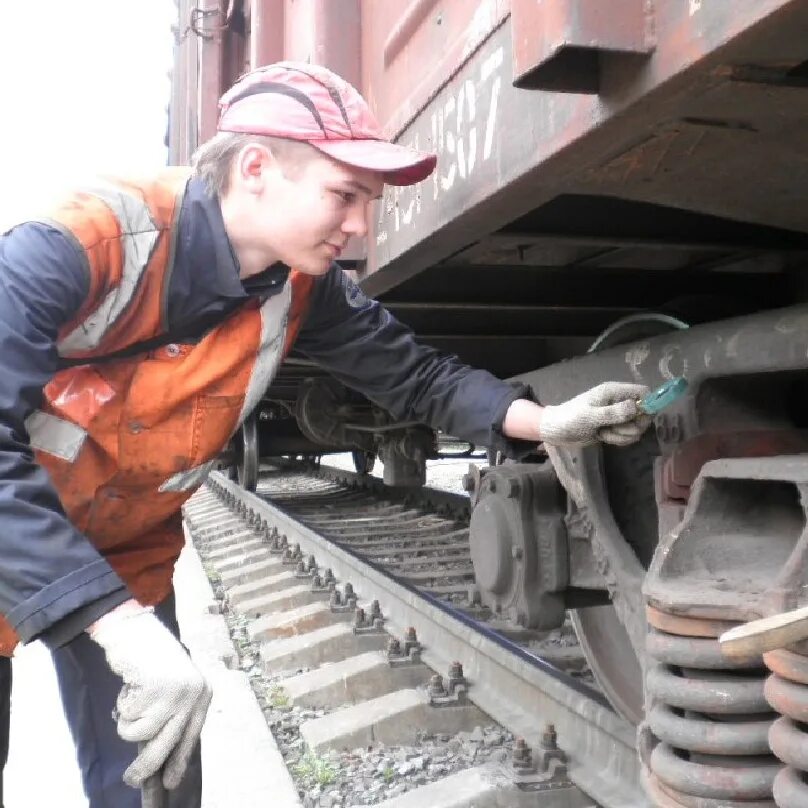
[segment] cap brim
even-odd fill
[[[436,166],[437,158],[435,154],[420,152],[410,148],[380,140],[363,139],[325,140],[307,141],[313,146],[334,159],[352,166],[383,174],[387,184],[403,186],[415,184],[427,178]]]

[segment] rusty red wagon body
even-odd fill
[[[655,671],[677,674],[666,649],[659,659],[646,650],[646,634],[667,633],[646,620],[646,604],[658,614],[706,621],[747,619],[800,600],[808,579],[802,559],[808,389],[808,314],[805,275],[808,232],[808,2],[799,0],[204,0],[178,0],[178,39],[170,130],[172,161],[183,162],[214,131],[217,97],[243,70],[281,58],[325,63],[361,88],[390,137],[438,153],[438,170],[418,186],[385,190],[365,243],[353,245],[344,267],[424,340],[501,375],[531,381],[543,403],[556,403],[603,379],[636,380],[652,386],[679,374],[691,380],[690,396],[656,421],[656,432],[632,451],[585,449],[566,457],[569,498],[560,543],[547,545],[541,523],[526,519],[479,544],[476,565],[503,565],[497,591],[482,591],[483,602],[523,627],[540,623],[535,607],[549,585],[538,569],[529,570],[511,545],[530,546],[545,565],[563,555],[564,577],[557,590],[574,617],[593,669],[616,708],[631,721],[641,720],[649,704],[664,708],[649,724],[648,786],[659,800],[771,799],[765,761],[747,778],[727,776],[726,794],[713,784],[726,775],[721,756],[769,754],[737,743],[709,753],[694,748],[672,728],[680,716]],[[291,362],[267,394],[262,421],[241,449],[241,458],[351,447],[366,457],[378,450],[393,467],[406,442],[395,431],[361,436],[347,422],[370,417],[368,404],[332,387],[304,362]],[[495,468],[487,473],[518,477],[538,497],[540,456],[524,466]],[[750,496],[768,516],[758,531],[747,529],[758,517],[746,511]],[[351,418],[326,423],[336,396]],[[687,645],[687,631],[677,621],[668,635]],[[681,687],[698,693],[703,677],[682,678]],[[790,773],[774,797],[800,785]],[[701,768],[684,766],[691,755],[706,754]],[[673,552],[676,541],[688,541],[688,553]],[[528,507],[516,497],[501,509]]]

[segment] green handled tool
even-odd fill
[[[675,377],[662,385],[637,402],[637,406],[642,413],[649,415],[656,415],[679,399],[688,390],[688,381],[683,377]]]

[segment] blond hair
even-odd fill
[[[219,132],[210,139],[198,147],[191,160],[195,175],[203,180],[209,192],[221,197],[229,190],[231,173],[235,159],[244,147],[255,144],[265,146],[282,166],[287,174],[293,174],[309,160],[318,154],[317,150],[306,142],[272,136],[225,132]]]

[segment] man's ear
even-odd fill
[[[234,178],[245,191],[253,193],[261,193],[264,189],[270,174],[279,170],[278,162],[268,147],[258,144],[248,144],[242,148],[237,157],[234,167]]]

